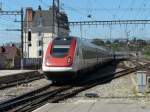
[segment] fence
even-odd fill
[[[42,66],[42,59],[40,58],[24,58],[23,60],[23,64],[25,69],[40,69]],[[14,66],[15,64],[14,68],[20,68],[21,63],[20,65],[21,61],[21,59],[15,59],[15,63]]]

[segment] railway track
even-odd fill
[[[131,68],[117,72],[109,74],[109,76],[114,76],[112,77],[105,77],[94,80],[90,80],[85,82],[82,82],[83,86],[77,87],[79,86],[68,85],[70,86],[65,86],[59,87],[61,86],[55,86],[52,84],[37,90],[18,97],[4,102],[0,103],[0,111],[3,112],[7,112],[5,111],[12,112],[30,112],[43,105],[47,102],[56,103],[65,99],[70,98],[83,91],[93,87],[99,84],[105,83],[106,82],[123,76],[137,71],[148,66],[150,66],[150,64],[144,64],[146,65],[141,65],[137,67],[133,68]]]

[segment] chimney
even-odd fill
[[[38,10],[41,11],[42,9],[40,5],[39,4]]]
[[[32,22],[33,18],[33,11],[32,7],[28,7],[26,10],[26,16],[27,18],[26,19],[29,23]]]

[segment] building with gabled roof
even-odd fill
[[[64,37],[69,35],[69,28],[68,19],[67,15],[63,12],[58,12],[58,9],[55,7],[53,12],[53,8],[51,7],[47,10],[42,10],[40,6],[39,6],[38,10],[33,10],[31,7],[26,9],[25,20],[27,22],[24,22],[24,58],[41,58],[43,54],[43,52],[46,48],[48,44],[48,42],[52,40],[52,38],[58,36]],[[53,13],[54,11],[54,15]],[[54,28],[53,26],[54,24]]]

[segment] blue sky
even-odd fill
[[[61,7],[65,10],[68,15],[70,21],[93,20],[108,20],[129,19],[150,19],[150,0],[60,0]],[[129,38],[137,37],[140,38],[150,39],[149,35],[150,35],[149,29],[149,25],[117,25],[115,26],[99,26],[83,27],[82,34],[84,37],[92,39],[93,38],[104,38],[108,39],[113,38],[111,39],[118,38],[126,38],[126,32],[130,32]],[[19,23],[12,22],[16,19],[19,19],[19,17],[11,16],[0,16],[0,44],[12,41],[12,42],[16,41],[20,41],[20,33],[18,32],[8,32],[4,30],[6,29],[16,29],[20,28],[20,27]],[[21,6],[25,9],[27,7],[32,7],[37,10],[39,4],[40,5],[41,5],[43,9],[48,9],[48,7],[52,4],[52,0],[0,0],[1,3],[2,1],[2,9],[5,10],[20,10]],[[71,35],[75,35],[80,36],[81,34],[79,29],[81,28],[77,27],[71,27]],[[93,17],[91,18],[86,17],[90,14]]]

